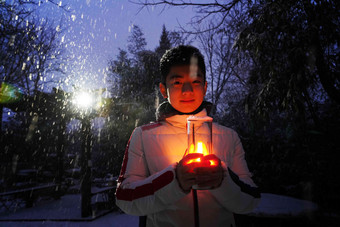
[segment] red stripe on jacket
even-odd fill
[[[124,179],[124,175],[126,171],[128,159],[128,152],[131,139],[133,134],[135,130],[134,130],[131,135],[127,144],[124,155],[121,171],[119,177],[118,182],[122,182]],[[141,127],[142,131],[149,130],[153,128],[155,128],[162,125],[161,123],[157,122],[153,123],[151,123],[143,126]]]
[[[130,143],[133,133],[132,133],[127,144],[124,155],[121,171],[118,179],[118,182],[122,182],[124,179],[124,175],[126,171],[128,159],[128,152]]]
[[[147,124],[143,126],[141,126],[142,131],[144,131],[152,129],[158,127],[162,125],[162,123],[158,122],[152,122],[154,123]]]
[[[168,184],[173,180],[174,176],[173,172],[171,171],[167,171],[156,178],[150,183],[136,187],[135,189],[123,189],[120,187],[117,188],[116,195],[117,199],[121,200],[130,201],[150,195],[152,195],[157,191]]]

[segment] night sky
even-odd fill
[[[127,49],[127,39],[134,24],[140,26],[144,33],[147,43],[147,49],[154,50],[158,44],[163,24],[170,30],[179,29],[179,24],[184,27],[189,27],[188,23],[194,15],[192,8],[167,8],[162,11],[163,7],[149,8],[140,9],[141,6],[134,4],[127,0],[67,0],[60,3],[69,10],[63,10],[57,6],[50,3],[44,3],[38,9],[37,13],[40,18],[45,18],[56,24],[61,23],[61,29],[66,29],[60,37],[66,47],[65,55],[68,59],[65,70],[67,76],[57,77],[62,81],[56,83],[65,90],[69,90],[73,85],[82,88],[92,88],[105,87],[107,80],[105,76],[105,70],[108,60],[114,58],[118,53],[118,48]]]

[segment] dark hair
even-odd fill
[[[202,55],[198,49],[192,46],[186,45],[181,45],[170,49],[165,52],[160,61],[161,83],[166,84],[166,78],[170,71],[171,67],[175,66],[186,65],[190,65],[191,59],[192,57],[196,57],[198,66],[204,76],[204,82],[206,79],[206,71],[204,59],[203,55]]]

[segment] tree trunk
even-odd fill
[[[340,92],[336,89],[335,84],[334,78],[336,78],[335,76],[333,77],[332,76],[330,71],[324,59],[324,53],[320,45],[319,38],[315,38],[317,39],[315,43],[316,47],[316,61],[317,73],[319,76],[320,81],[324,89],[330,98],[338,104],[340,104]]]
[[[0,104],[0,143],[3,144],[3,139],[2,126],[3,118],[2,120],[3,114],[3,108],[4,108],[2,104]]]

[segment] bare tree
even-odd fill
[[[234,7],[240,4],[251,4],[247,1],[237,0],[226,1],[220,0],[212,0],[207,2],[203,2],[188,0],[141,0],[137,1],[131,1],[141,6],[141,10],[146,7],[152,6],[163,6],[163,11],[168,7],[192,7],[196,10],[197,16],[193,17],[191,21],[192,25],[200,24],[205,21],[209,21],[213,19],[215,20],[214,26],[207,29],[214,30],[218,29],[224,25],[228,18],[231,12]],[[218,19],[215,15],[219,15]],[[195,33],[194,30],[190,32]]]
[[[61,46],[58,42],[58,36],[61,31],[60,27],[55,28],[49,24],[47,20],[40,20],[31,16],[32,11],[24,11],[23,9],[1,5],[3,14],[2,21],[1,34],[0,43],[2,51],[0,55],[1,68],[0,69],[1,81],[9,83],[13,83],[22,88],[26,94],[30,94],[35,90],[39,89],[39,85],[48,82],[43,78],[49,71],[56,70],[60,71],[58,59],[62,52]]]
[[[199,45],[206,58],[207,74],[207,79],[209,83],[208,97],[217,109],[218,105],[226,101],[224,97],[228,97],[229,95],[236,85],[246,86],[243,73],[246,73],[246,71],[239,67],[237,63],[237,53],[235,49],[233,49],[233,45],[235,34],[225,30],[226,29],[219,29],[217,32],[211,29],[214,26],[212,21],[207,27],[206,32],[202,33],[198,33],[197,37],[199,41]]]
[[[46,20],[34,17],[34,6],[40,3],[33,1],[16,1],[12,3],[0,2],[0,9],[1,13],[0,20],[0,49],[0,73],[1,83],[7,83],[14,84],[19,87],[25,95],[35,95],[38,90],[43,90],[45,85],[50,81],[46,75],[52,71],[61,71],[60,66],[61,62],[62,46],[60,45],[58,37],[62,31],[60,26],[55,27]],[[0,115],[2,117],[3,105],[1,102]]]

